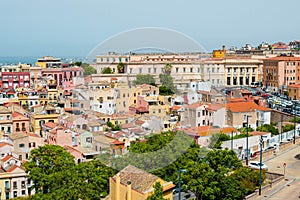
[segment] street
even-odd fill
[[[272,191],[268,192],[266,196],[259,199],[280,200],[284,199],[291,200],[295,200],[300,198],[300,160],[298,156],[296,156],[300,154],[300,146],[297,146],[297,147],[276,157],[269,160],[263,162],[269,167],[269,171],[278,173],[285,174],[286,179],[284,183],[285,185],[279,188],[275,188]],[[284,163],[286,163],[285,168],[284,170]]]

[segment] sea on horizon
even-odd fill
[[[0,66],[9,65],[15,65],[20,63],[25,64],[27,64],[34,65],[40,57],[30,56],[8,56],[6,57],[0,57]],[[58,56],[56,57],[61,58],[62,62],[64,62],[68,63],[72,61],[82,61],[86,58],[82,56],[64,56],[60,57]]]

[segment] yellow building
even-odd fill
[[[55,58],[51,56],[45,56],[42,58],[38,59],[38,60],[35,64],[35,65],[40,67],[44,69],[47,68],[60,67],[61,65],[61,60],[59,58]]]
[[[110,194],[111,200],[145,200],[149,196],[154,193],[153,187],[156,182],[160,182],[163,188],[163,197],[166,199],[172,200],[173,196],[172,190],[176,187],[172,182],[167,182],[163,180],[156,176],[142,170],[130,165],[128,165],[116,175],[110,178]]]
[[[42,132],[42,125],[48,122],[50,122],[57,123],[58,119],[58,115],[56,112],[55,108],[48,106],[42,112],[38,112],[31,115],[30,117],[31,131],[38,135],[40,135]]]
[[[167,101],[164,96],[158,96],[152,95],[154,96],[145,96],[144,99],[148,104],[149,106],[149,114],[152,115],[162,118],[166,117],[170,112],[170,107]]]
[[[11,183],[9,173],[0,173],[0,199],[7,199],[6,197],[10,198],[10,187]]]

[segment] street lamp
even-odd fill
[[[294,107],[294,137],[293,144],[297,143],[296,142],[296,102],[294,101],[293,103]],[[295,98],[293,99],[295,100]]]
[[[265,136],[261,135],[260,142],[260,180],[259,184],[260,182],[259,191],[259,195],[261,195],[262,180],[262,156],[263,142],[263,138],[267,136]]]
[[[181,173],[183,172],[187,172],[187,170],[185,169],[179,169],[178,172],[178,200],[181,200]]]
[[[246,117],[246,164],[248,167],[248,162],[249,152],[249,148],[248,145],[249,147],[248,142],[248,133],[249,121],[249,117],[253,117],[252,116],[246,115],[244,115],[244,120]]]

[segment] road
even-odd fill
[[[269,171],[283,174],[285,170],[285,176],[286,178],[285,183],[286,183],[284,187],[279,188],[267,194],[267,196],[262,199],[275,200],[284,200],[282,199],[291,200],[299,200],[300,196],[300,159],[295,158],[295,156],[300,154],[300,146],[297,146],[297,147],[272,159],[263,162],[269,167]],[[286,167],[284,171],[284,163],[286,163]]]

